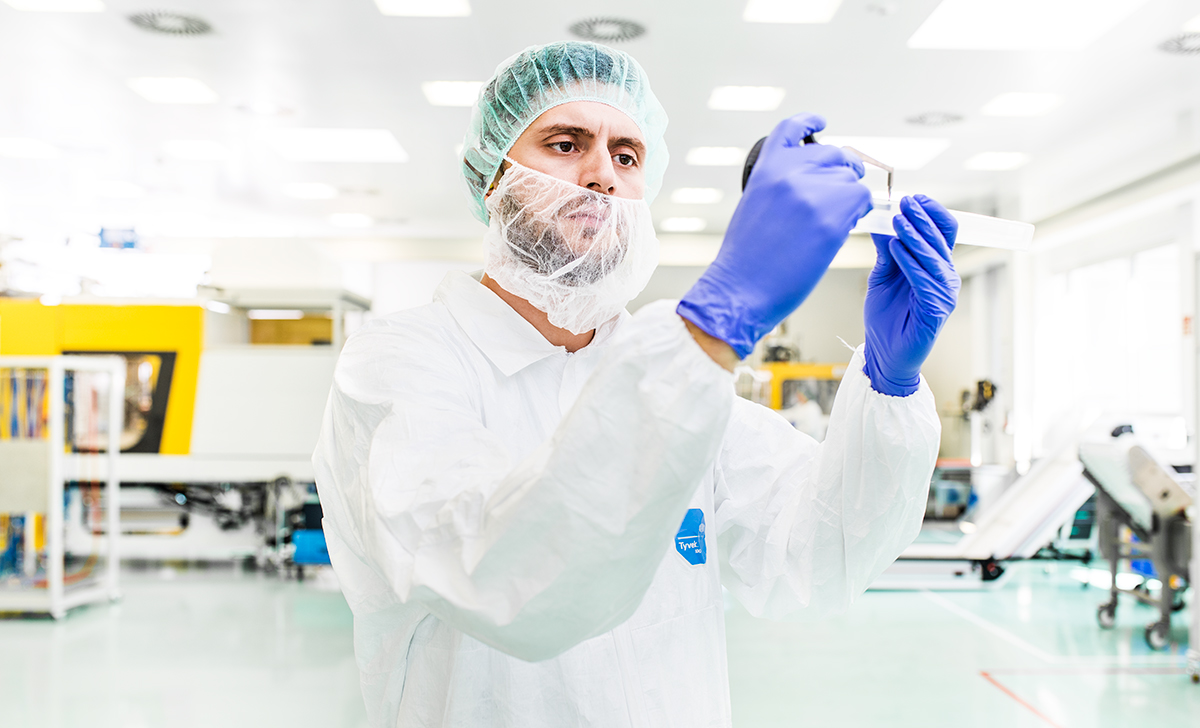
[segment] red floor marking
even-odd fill
[[[980,675],[1019,704],[1043,720],[1049,725],[1055,728],[1064,728],[1053,721],[999,682],[995,679],[986,671],[981,671]]]

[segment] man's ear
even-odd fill
[[[495,189],[504,173],[512,164],[506,160],[504,160],[501,165],[494,178],[485,195],[485,201]]]

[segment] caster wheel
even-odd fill
[[[1169,624],[1164,622],[1157,622],[1147,625],[1145,632],[1145,639],[1148,646],[1153,650],[1163,650],[1169,645]]]
[[[1191,675],[1191,683],[1196,684],[1200,683],[1200,673],[1196,673]]]
[[[1112,629],[1115,625],[1115,604],[1107,603],[1099,606],[1097,613],[1097,620],[1101,628],[1106,629]]]

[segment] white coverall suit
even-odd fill
[[[843,611],[918,534],[939,441],[939,422],[927,384],[906,398],[885,396],[871,389],[857,351],[838,392],[826,441],[820,445],[768,409],[735,397],[730,376],[699,348],[670,303],[660,302],[602,325],[590,345],[573,354],[552,345],[500,298],[465,273],[451,273],[428,305],[375,320],[349,338],[339,361],[314,461],[331,559],[355,619],[355,649],[371,726],[482,728],[730,726],[722,583],[755,615],[776,618],[801,609],[818,616]]]

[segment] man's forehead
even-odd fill
[[[575,127],[587,130],[595,134],[606,128],[610,135],[615,135],[631,137],[645,143],[641,130],[633,119],[624,112],[607,104],[590,101],[572,101],[551,108],[541,114],[529,128],[540,130],[561,126]]]

